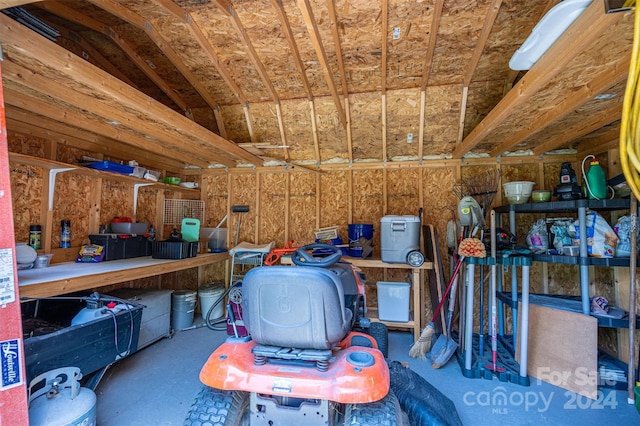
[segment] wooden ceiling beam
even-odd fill
[[[587,8],[525,75],[485,117],[463,141],[453,151],[453,158],[461,158],[481,142],[497,127],[504,123],[506,119],[512,116],[514,110],[524,105],[535,94],[544,87],[555,77],[562,72],[573,59],[591,47],[594,41],[600,37],[625,14],[620,13],[605,14],[601,2],[593,2]]]
[[[423,67],[423,72],[421,82],[421,91],[426,91],[430,74],[433,57],[434,55],[438,32],[443,8],[444,0],[436,0],[433,10],[432,21],[429,33],[429,39]]]
[[[348,97],[348,90],[345,70],[341,46],[341,42],[338,30],[338,20],[333,0],[326,0],[327,7],[329,11],[329,14],[331,22],[331,28],[335,47],[336,51],[336,55],[342,88],[343,97],[345,98]]]
[[[42,0],[0,0],[0,9],[3,9],[7,8],[20,6],[40,1]]]
[[[297,0],[298,5],[309,34],[321,67],[323,71],[325,78],[338,113],[338,116],[345,128],[346,126],[346,118],[343,106],[337,91],[336,85],[333,80],[333,76],[328,61],[327,55],[322,42],[320,34],[309,0]]]
[[[270,0],[271,3],[278,15],[282,28],[284,34],[290,49],[292,57],[300,75],[307,99],[310,101],[314,97],[301,59],[299,50],[292,31],[290,23],[288,19],[281,0]]]
[[[108,140],[95,134],[83,135],[79,129],[69,129],[62,132],[55,130],[51,125],[51,120],[47,120],[43,117],[37,119],[31,114],[26,114],[28,122],[23,119],[15,119],[7,114],[7,126],[8,130],[43,139],[70,146],[79,149],[92,152],[121,160],[136,159],[142,166],[162,171],[163,170],[175,173],[181,173],[184,169],[184,163],[178,162],[166,157],[161,157],[148,151],[144,151],[112,140]],[[82,134],[82,138],[68,134],[70,133]],[[88,139],[92,136],[93,140]]]
[[[581,142],[576,146],[577,154],[577,158],[583,158],[589,154],[598,155],[619,147],[620,129],[619,122],[612,124],[610,129],[601,134],[596,137],[589,138]]]
[[[207,158],[212,153],[201,144],[196,144],[189,140],[180,140],[180,134],[168,131],[152,121],[146,120],[142,114],[133,117],[132,112],[108,102],[108,99],[102,99],[102,102],[97,102],[95,97],[67,87],[55,81],[9,61],[4,61],[3,76],[14,83],[40,93],[46,93],[49,97],[91,112],[96,115],[103,118],[105,122],[118,122],[115,125],[134,130],[154,139],[167,146],[171,147],[176,151],[180,151],[201,158]],[[216,161],[228,165],[233,165],[233,158],[224,154],[221,159],[219,155]]]
[[[471,59],[463,78],[463,87],[468,87],[479,62],[481,56],[486,46],[486,44],[501,6],[503,0],[493,0],[486,15],[481,33],[478,39]]]
[[[225,139],[141,93],[132,89],[111,75],[64,50],[55,44],[32,32],[4,15],[0,14],[0,42],[4,44],[11,59],[31,63],[33,67],[41,67],[54,69],[58,80],[66,80],[68,85],[77,84],[83,85],[90,89],[95,97],[92,103],[84,106],[91,112],[100,115],[106,100],[118,105],[120,109],[135,112],[136,118],[129,114],[128,125],[133,128],[142,125],[146,117],[152,121],[177,143],[181,146],[199,147],[209,153],[202,158],[218,163],[218,158],[232,158],[249,162],[255,165],[262,165],[262,160],[239,147],[234,143]],[[102,97],[105,101],[98,102]]]
[[[242,90],[237,84],[229,71],[219,58],[213,47],[203,32],[198,24],[189,13],[185,12],[182,8],[170,0],[151,0],[168,13],[180,20],[190,31],[198,43],[200,47],[204,50],[216,69],[218,73],[241,103],[246,105],[248,102],[246,96]]]
[[[170,147],[150,139],[135,135],[117,127],[98,120],[89,120],[87,116],[69,109],[64,110],[58,105],[54,105],[27,95],[11,87],[11,82],[5,83],[4,88],[6,105],[13,106],[78,128],[146,150],[150,150],[156,154],[169,157],[183,161],[188,165],[194,165],[205,169],[209,164],[203,159],[175,151]]]
[[[618,102],[597,113],[590,115],[588,119],[584,120],[577,120],[576,124],[569,127],[565,130],[559,138],[547,138],[547,140],[537,145],[533,150],[534,155],[540,155],[544,153],[558,148],[573,140],[586,135],[604,126],[620,120],[622,112],[622,102]]]
[[[204,100],[211,109],[215,111],[217,102],[210,94],[208,89],[202,84],[185,63],[177,52],[171,47],[171,43],[154,27],[152,23],[147,21],[141,16],[131,10],[112,0],[87,0],[91,3],[136,27],[144,31],[154,44],[165,54],[168,59],[191,85]]]
[[[560,102],[554,105],[554,108],[550,109],[536,117],[533,121],[523,128],[509,136],[505,141],[498,145],[490,152],[490,156],[495,157],[509,150],[524,140],[536,134],[544,131],[547,127],[570,114],[574,111],[592,100],[596,95],[601,94],[611,88],[625,81],[627,77],[630,60],[630,55],[624,55],[611,64],[611,66],[606,67],[587,84],[569,93],[572,93]],[[624,95],[619,92],[618,96]]]
[[[217,5],[223,12],[229,16],[234,27],[237,33],[243,41],[249,53],[250,58],[254,64],[257,72],[261,79],[263,84],[269,93],[274,102],[279,102],[279,96],[276,91],[263,63],[260,59],[255,49],[251,40],[248,35],[244,26],[239,18],[236,11],[230,3],[225,0],[214,0]],[[165,3],[171,0],[156,0]],[[189,14],[187,15],[193,20],[192,16]],[[182,13],[187,14],[187,12]]]
[[[105,36],[115,43],[140,70],[157,86],[185,113],[189,108],[185,101],[157,74],[139,54],[131,44],[112,28],[104,24],[78,12],[56,1],[39,2],[36,6],[48,11],[65,19],[93,30]],[[136,85],[130,84],[134,87]]]

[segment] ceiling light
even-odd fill
[[[529,70],[551,46],[578,17],[586,8],[591,2],[591,0],[564,0],[549,10],[535,27],[532,32],[519,49],[513,55],[509,63],[509,67],[513,70]]]
[[[617,96],[618,95],[611,93],[607,93],[609,94],[600,94],[595,96],[594,99],[598,100],[602,100],[611,99]]]

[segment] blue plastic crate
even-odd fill
[[[87,164],[86,167],[92,168],[98,170],[128,175],[132,174],[135,168],[127,165],[118,164],[114,162],[106,161],[100,161]]]

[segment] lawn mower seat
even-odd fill
[[[351,330],[353,314],[345,305],[343,287],[338,274],[324,268],[304,266],[272,266],[253,268],[245,276],[242,284],[243,294],[242,303],[243,321],[253,340],[260,345],[277,346],[290,348],[327,350],[339,343]]]

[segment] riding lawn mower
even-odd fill
[[[341,261],[340,248],[324,244],[312,244],[300,248],[291,255],[294,266],[261,266],[249,270],[242,281],[242,309],[244,324],[249,333],[248,337],[231,336],[213,352],[201,370],[200,379],[205,386],[196,398],[185,421],[185,425],[406,425],[408,420],[390,386],[390,370],[386,359],[388,342],[387,329],[383,323],[372,322],[365,317],[365,276],[357,267]]]

